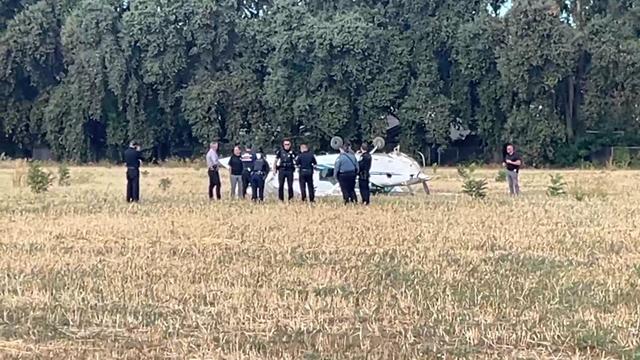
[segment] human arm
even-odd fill
[[[341,164],[341,156],[339,156],[336,160],[334,166],[334,176],[337,180],[340,170]]]

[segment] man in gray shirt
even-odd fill
[[[336,160],[334,167],[334,175],[339,182],[345,205],[350,202],[357,203],[357,198],[355,190],[357,174],[359,171],[359,165],[354,153],[351,149],[350,144],[346,143],[340,150],[340,154]]]
[[[206,155],[206,160],[208,169],[209,183],[208,193],[210,201],[213,199],[214,189],[215,188],[216,199],[221,200],[221,183],[219,173],[219,156],[217,152],[218,150],[218,143],[213,141],[210,145],[210,149]]]

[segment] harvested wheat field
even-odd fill
[[[505,195],[506,184],[494,181],[497,170],[479,170],[489,181],[489,195],[483,200],[474,200],[461,193],[462,182],[454,169],[438,169],[428,197],[421,193],[413,197],[375,197],[371,208],[344,207],[335,200],[322,199],[314,208],[298,203],[283,206],[272,201],[257,206],[243,201],[209,202],[206,198],[206,171],[187,167],[145,167],[139,206],[124,203],[124,169],[117,167],[72,167],[70,187],[52,186],[47,193],[35,195],[14,183],[14,165],[6,162],[0,172],[0,358],[114,359],[283,359],[368,358],[376,359],[455,358],[611,358],[640,359],[640,171],[563,171],[569,195],[556,197],[546,195],[550,172],[527,170],[522,172],[523,197],[514,200]],[[158,186],[163,177],[172,181],[165,191]],[[228,199],[228,181],[222,194]]]

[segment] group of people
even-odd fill
[[[289,202],[294,198],[293,184],[295,169],[299,169],[299,183],[302,202],[315,202],[315,191],[313,177],[317,164],[315,156],[310,152],[307,144],[301,144],[299,153],[294,152],[290,139],[284,139],[282,146],[276,153],[276,161],[271,167],[262,151],[255,151],[248,145],[243,151],[240,146],[235,146],[229,162],[230,171],[231,197],[245,198],[249,187],[252,187],[252,201],[264,201],[264,189],[267,176],[272,170],[278,175],[278,197],[280,201],[285,201],[284,186],[287,185]],[[335,162],[334,175],[339,184],[345,204],[358,202],[355,190],[357,182],[362,199],[362,204],[370,205],[370,172],[372,161],[367,144],[363,143],[360,149],[361,157],[358,161],[349,143],[345,143],[340,149],[340,154]],[[138,202],[140,195],[139,179],[140,175],[139,168],[143,158],[139,142],[132,142],[124,154],[126,168],[127,187],[126,196],[128,202]],[[220,159],[218,153],[218,142],[212,142],[206,157],[209,181],[208,193],[209,199],[221,199]],[[506,153],[503,165],[506,169],[510,195],[520,195],[519,178],[519,171],[523,161],[515,151],[513,144],[506,146]]]
[[[235,146],[229,161],[230,174],[231,198],[245,198],[249,187],[252,187],[252,201],[264,201],[264,191],[267,175],[272,171],[278,176],[278,197],[279,201],[285,201],[285,184],[287,188],[287,200],[291,201],[294,197],[293,183],[295,170],[299,169],[299,185],[302,202],[315,202],[315,188],[313,178],[318,162],[307,144],[301,144],[299,153],[293,150],[293,145],[290,139],[286,139],[282,142],[282,146],[276,153],[275,163],[270,165],[262,151],[254,151],[250,145],[243,150],[240,146]],[[343,197],[345,203],[358,203],[355,191],[356,181],[358,180],[363,204],[370,205],[369,175],[372,162],[372,158],[368,151],[368,145],[363,143],[360,150],[362,154],[359,162],[348,143],[341,147],[339,156],[335,164],[334,175],[339,183]],[[220,161],[218,153],[218,143],[212,142],[206,157],[209,180],[209,187],[208,194],[210,199],[221,199],[221,182],[219,173]]]

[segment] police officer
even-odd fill
[[[270,170],[268,162],[264,158],[262,152],[255,153],[255,159],[252,164],[251,175],[252,199],[255,202],[260,201],[260,202],[264,201],[264,193],[265,181],[266,177]]]
[[[311,203],[315,202],[315,192],[313,180],[314,168],[317,164],[317,161],[314,155],[310,152],[307,144],[300,144],[300,153],[296,159],[296,164],[299,169],[299,182],[301,194],[301,199],[304,203],[307,198],[307,189],[309,196],[309,200]]]
[[[278,175],[279,186],[278,195],[280,201],[284,201],[284,184],[286,179],[288,190],[288,198],[289,202],[294,197],[293,182],[295,167],[295,161],[296,155],[292,148],[292,144],[289,139],[285,139],[282,144],[282,148],[276,152],[276,162],[274,166],[274,170]]]
[[[143,159],[139,143],[135,141],[132,141],[128,149],[124,153],[124,158],[127,169],[126,175],[127,183],[127,189],[126,194],[127,202],[139,202],[140,187],[139,185],[140,173],[139,168]]]
[[[248,145],[245,149],[241,156],[241,160],[243,165],[242,182],[242,197],[245,198],[248,189],[251,184],[251,172],[253,167],[253,163],[255,159],[255,155],[252,150],[251,145]]]
[[[372,163],[372,159],[371,155],[368,150],[368,145],[365,143],[363,143],[360,150],[361,158],[358,163],[359,167],[359,172],[358,176],[359,180],[359,189],[363,205],[370,205],[370,171]]]

